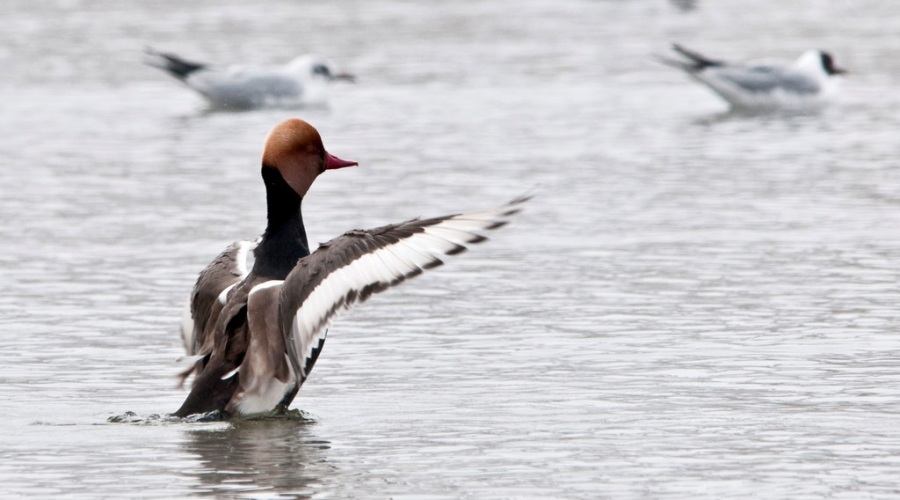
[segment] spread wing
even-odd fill
[[[468,245],[487,240],[480,232],[504,227],[530,196],[518,198],[498,208],[481,212],[407,221],[374,229],[351,231],[322,245],[311,255],[301,260],[284,281],[281,293],[280,319],[282,331],[287,335],[287,346],[289,357],[300,384],[306,379],[316,359],[324,341],[327,326],[336,314],[366,300],[373,294],[380,292],[442,264],[441,256],[459,254],[466,250]]]
[[[248,260],[259,240],[254,241],[236,241],[230,245],[209,264],[200,274],[192,292],[189,310],[181,325],[182,338],[187,354],[192,356],[198,354],[210,325],[209,320],[216,317],[232,287],[244,279],[249,271]]]

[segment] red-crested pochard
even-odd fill
[[[185,322],[182,332],[186,348],[195,364],[184,376],[195,373],[191,392],[175,414],[180,417],[219,410],[227,414],[250,416],[287,408],[310,373],[324,343],[327,325],[337,313],[364,301],[369,297],[443,263],[439,256],[462,253],[468,245],[486,240],[479,232],[503,227],[529,197],[520,197],[496,209],[473,213],[412,220],[368,230],[354,230],[323,244],[310,254],[301,212],[301,201],[318,175],[327,170],[357,165],[327,153],[317,130],[303,120],[291,119],[278,124],[267,136],[262,158],[262,177],[266,186],[268,223],[263,235],[256,241],[234,242],[200,273],[190,300],[190,320]],[[248,265],[250,253],[256,258]]]

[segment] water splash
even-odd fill
[[[171,424],[184,423],[197,423],[222,422],[228,421],[233,422],[251,421],[255,422],[264,421],[292,421],[302,423],[314,423],[315,419],[310,414],[298,409],[277,408],[271,412],[250,417],[233,416],[225,412],[216,410],[209,412],[189,415],[183,418],[168,414],[152,414],[143,416],[129,410],[120,415],[109,416],[107,423],[119,423],[143,425]]]
[[[182,418],[167,414],[163,415],[157,414],[152,414],[145,416],[139,415],[135,412],[127,411],[124,414],[112,416],[107,419],[107,423],[121,423],[145,425],[167,424],[174,423],[201,423],[223,421],[227,419],[227,415],[219,411],[190,415],[186,417]]]

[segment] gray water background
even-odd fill
[[[0,12],[0,290],[0,490],[5,498],[846,498],[888,498],[900,496],[900,372],[898,366],[900,223],[900,7],[888,0],[702,1],[687,9],[660,1],[532,0],[292,2],[8,0]],[[317,125],[329,150],[362,166],[322,175],[303,204],[311,241],[324,241],[348,229],[493,206],[534,188],[538,195],[514,224],[440,270],[375,298],[336,321],[314,372],[293,405],[308,416],[300,421],[173,424],[151,417],[175,410],[186,394],[174,388],[181,350],[176,326],[196,273],[231,240],[256,236],[264,225],[264,193],[258,170],[261,141],[272,124],[292,115]],[[711,93],[650,58],[674,41],[723,58],[793,58],[809,47],[827,48],[850,71],[838,103],[822,113],[808,116],[735,116]],[[329,108],[210,114],[200,99],[139,60],[145,44],[214,62],[283,62],[304,51],[323,53],[360,78],[357,84],[334,86]],[[145,424],[107,423],[130,410]]]

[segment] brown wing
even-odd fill
[[[206,341],[212,326],[209,319],[216,318],[225,302],[225,293],[242,280],[248,273],[247,259],[258,242],[258,241],[237,241],[231,244],[200,273],[192,292],[190,304],[190,319],[182,323],[182,337],[186,351],[189,356],[204,354],[202,347]]]
[[[247,415],[263,413],[274,409],[295,386],[295,380],[286,354],[285,339],[279,323],[278,302],[283,281],[279,280],[270,280],[253,287],[248,296],[246,313],[248,332],[248,346],[238,369],[239,387],[226,410]]]
[[[373,294],[383,291],[423,272],[442,264],[441,255],[454,255],[465,251],[468,245],[486,240],[481,231],[497,229],[508,223],[511,216],[521,210],[520,205],[531,197],[522,197],[496,209],[475,213],[448,216],[422,220],[418,219],[369,230],[351,231],[321,246],[311,255],[299,261],[282,285],[280,318],[282,331],[288,336],[286,343],[290,360],[300,384],[307,378],[324,341],[327,325],[338,312],[364,301]]]

